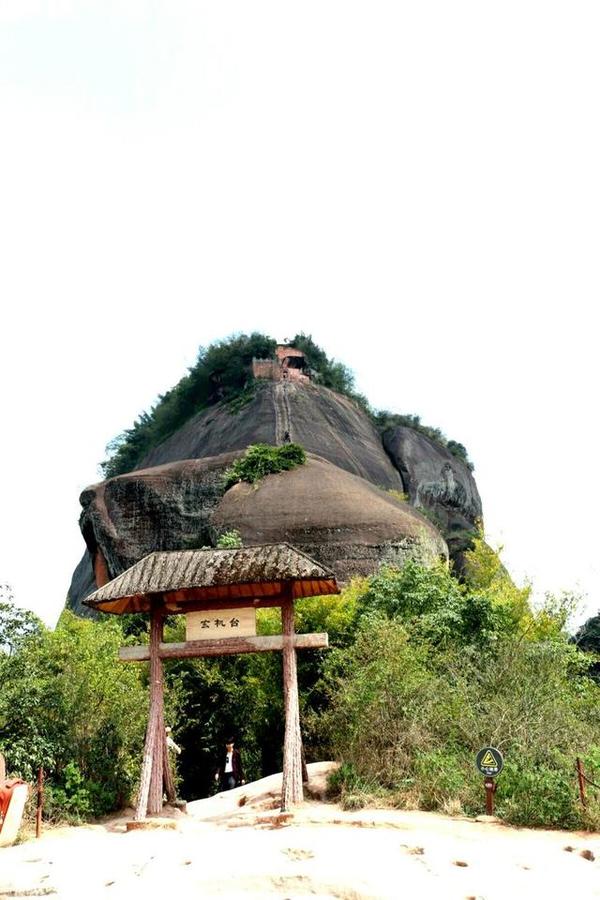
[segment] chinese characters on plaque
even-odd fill
[[[252,636],[256,636],[256,611],[252,606],[235,609],[203,610],[186,614],[186,640],[189,641],[220,638],[230,638]]]

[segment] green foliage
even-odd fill
[[[131,428],[125,430],[107,445],[108,458],[101,465],[104,476],[109,478],[132,470],[150,450],[172,435],[195,414],[218,402],[225,402],[230,413],[236,414],[255,397],[257,386],[252,373],[252,359],[273,359],[277,344],[274,339],[254,331],[251,335],[239,334],[200,348],[197,361],[171,390],[160,396],[150,411],[142,412]],[[387,411],[374,411],[365,397],[355,391],[354,374],[346,365],[331,358],[313,341],[312,336],[301,332],[295,335],[290,344],[304,353],[313,381],[353,399],[372,419],[381,432],[398,424],[406,425],[423,433],[446,448],[473,469],[463,444],[447,439],[439,429],[422,425],[419,416],[393,414]]]
[[[84,777],[74,761],[70,761],[64,768],[63,776],[60,785],[50,783],[45,789],[45,811],[47,816],[52,819],[59,819],[66,816],[78,820],[87,818],[93,813],[91,794]]]
[[[496,799],[497,811],[505,819],[515,825],[535,825],[539,826],[560,824],[563,828],[580,828],[585,821],[585,817],[578,800],[574,776],[573,760],[569,758],[560,759],[558,755],[554,765],[532,762],[525,759],[516,760],[508,759],[499,781]]]
[[[6,654],[11,655],[19,649],[29,636],[43,632],[43,625],[40,619],[33,612],[15,607],[13,593],[9,585],[0,585],[0,654]]]
[[[265,444],[256,444],[249,447],[243,457],[235,461],[223,474],[226,489],[239,482],[243,481],[254,483],[267,475],[291,469],[306,462],[306,455],[304,450],[299,444],[289,443],[278,447]]]
[[[253,400],[257,394],[258,386],[256,381],[250,381],[242,391],[235,395],[230,400],[226,401],[227,410],[232,414],[236,414]]]
[[[343,394],[353,394],[355,385],[353,373],[343,364],[327,357],[326,353],[314,342],[311,335],[307,335],[301,332],[295,335],[290,345],[304,353],[307,364],[313,378],[323,385]]]
[[[313,381],[349,397],[357,403],[368,415],[372,416],[372,410],[366,397],[356,392],[354,374],[347,366],[340,362],[330,358],[326,354],[313,340],[311,335],[300,333],[296,334],[291,344],[304,353]]]
[[[243,547],[243,543],[240,534],[236,529],[232,529],[221,534],[216,543],[217,549],[238,549]]]
[[[463,444],[447,438],[440,429],[425,425],[421,421],[420,416],[412,414],[402,414],[392,413],[386,409],[372,412],[373,421],[381,433],[398,426],[405,426],[421,433],[436,443],[446,448],[451,454],[465,463],[470,470],[474,468],[473,463],[469,460],[468,453]]]
[[[531,627],[533,614],[530,606],[531,586],[527,583],[522,589],[516,586],[502,562],[500,556],[501,548],[494,550],[485,540],[481,531],[471,541],[471,548],[465,552],[464,556],[462,577],[467,591],[487,599],[505,620],[506,628],[513,631],[520,630],[524,632]],[[558,631],[562,630],[564,622],[561,622]]]
[[[343,763],[330,776],[328,785],[330,796],[339,801],[344,810],[356,810],[375,805],[386,805],[386,793],[376,781],[367,781],[359,775],[351,764]]]
[[[124,666],[118,662],[118,648],[124,642],[119,620],[107,618],[97,622],[80,619],[65,611],[55,631],[38,630],[27,637],[11,655],[0,655],[0,749],[6,756],[8,769],[33,782],[39,766],[44,766],[48,779],[49,811],[54,815],[99,815],[120,807],[128,801],[135,787],[144,732],[148,697],[140,666]]]
[[[408,503],[410,499],[409,494],[395,489],[387,489],[387,493],[391,495],[396,501],[403,503]]]
[[[413,635],[440,647],[456,644],[482,644],[497,640],[499,635],[513,631],[515,627],[510,617],[505,614],[503,608],[482,592],[470,592],[454,578],[443,562],[430,568],[410,560],[401,568],[384,568],[369,580],[368,587],[360,599],[360,617],[382,616],[401,620]]]
[[[104,476],[108,478],[132,470],[145,454],[176,431],[193,415],[212,404],[222,401],[231,403],[237,397],[241,405],[250,399],[252,375],[251,368],[253,358],[271,358],[275,353],[276,341],[258,332],[250,335],[241,334],[213,343],[207,348],[200,347],[197,361],[176,386],[160,397],[149,412],[143,412],[132,426],[107,445],[109,457],[102,465]]]
[[[372,803],[476,814],[484,808],[481,778],[474,766],[475,753],[489,743],[503,751],[507,765],[498,780],[497,812],[508,821],[522,825],[599,827],[600,801],[591,789],[585,814],[578,804],[574,762],[581,755],[590,778],[600,782],[600,687],[589,675],[590,658],[568,640],[565,630],[570,598],[551,599],[537,612],[529,607],[529,588],[516,588],[496,553],[480,537],[467,560],[465,581],[461,583],[442,565],[429,568],[410,562],[401,570],[390,567],[369,578],[355,579],[338,595],[304,599],[296,607],[297,631],[328,631],[332,650],[298,654],[301,714],[307,759],[338,758],[343,765],[332,781],[343,807],[356,810]],[[146,639],[147,617],[106,618],[94,623],[65,613],[54,633],[39,625],[13,630],[0,653],[0,745],[11,770],[32,780],[40,763],[48,771],[48,812],[52,817],[80,819],[105,813],[129,801],[139,775],[147,702],[147,667],[118,664],[116,651],[123,642],[123,625],[135,643]],[[210,794],[224,739],[234,733],[250,780],[280,770],[283,722],[280,654],[250,654],[219,659],[175,660],[166,665],[166,717],[183,752],[178,759],[182,795],[189,799]],[[258,613],[259,634],[281,633],[280,611],[266,608]],[[166,620],[165,641],[183,640],[184,619],[174,616]],[[10,608],[0,623],[24,622],[22,613]],[[221,545],[236,546],[239,536],[229,532],[220,537]]]
[[[586,674],[589,660],[565,639],[524,640],[520,634],[503,635],[489,648],[464,643],[464,632],[455,645],[433,648],[414,624],[414,615],[408,616],[409,626],[380,612],[362,618],[354,645],[329,655],[325,672],[329,702],[320,719],[334,753],[361,782],[385,788],[398,805],[479,813],[482,806],[481,780],[474,767],[475,753],[487,743],[501,748],[507,761],[505,772],[498,778],[498,813],[515,824],[579,827],[596,822],[600,811],[598,804],[584,815],[578,803],[574,767],[575,758],[598,746],[600,735],[600,689]],[[428,606],[418,597],[417,602],[428,616]],[[345,790],[353,795],[357,789],[351,784]],[[401,615],[403,611],[400,605],[392,611]]]
[[[218,659],[174,660],[165,670],[167,692],[173,701],[170,716],[182,753],[179,758],[182,795],[189,799],[206,796],[214,790],[214,775],[227,737],[233,734],[241,751],[246,779],[253,780],[281,769],[282,726],[281,661],[279,654],[249,654]],[[182,635],[172,631],[167,640],[181,639]]]

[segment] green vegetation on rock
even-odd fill
[[[243,547],[243,543],[240,534],[236,529],[231,529],[233,530],[226,531],[221,534],[217,540],[216,545],[216,549],[239,549]]]
[[[420,416],[412,414],[402,414],[392,413],[386,410],[370,411],[374,422],[381,432],[400,426],[408,427],[423,434],[431,440],[447,449],[451,454],[465,463],[470,470],[474,468],[473,464],[469,459],[467,451],[463,444],[447,438],[445,434],[438,428],[425,425],[421,422]]]
[[[256,444],[249,447],[243,457],[235,461],[224,473],[224,482],[227,489],[237,482],[243,481],[254,483],[267,475],[289,470],[303,464],[306,460],[305,450],[300,445],[293,443],[288,443],[281,446],[273,446],[265,444]]]
[[[259,332],[249,335],[241,334],[213,343],[207,348],[200,347],[197,362],[171,390],[161,396],[149,412],[143,412],[130,428],[110,442],[106,449],[110,457],[101,465],[106,478],[132,470],[148,452],[176,431],[195,414],[211,405],[220,401],[231,403],[236,399],[247,402],[252,398],[249,393],[252,380],[252,358],[270,358],[274,356],[277,342]]]
[[[274,357],[277,344],[276,340],[255,331],[251,335],[239,334],[200,348],[197,361],[177,384],[158,399],[150,411],[143,411],[132,426],[116,437],[107,446],[108,458],[100,465],[106,479],[133,470],[148,453],[173,434],[197,413],[219,402],[225,403],[229,412],[235,415],[255,398],[257,384],[252,373],[252,359],[270,359]],[[304,353],[313,381],[350,398],[362,408],[381,432],[390,427],[401,424],[420,431],[470,465],[463,445],[447,439],[440,430],[422,425],[418,416],[393,414],[386,411],[374,411],[364,396],[356,392],[353,372],[342,363],[328,357],[309,335],[297,333],[290,344]]]

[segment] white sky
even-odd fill
[[[588,614],[600,607],[597,343],[598,262],[600,202],[599,9],[597,2],[447,2],[354,2],[350,0],[167,2],[0,0],[0,372],[2,395],[0,455],[0,581],[12,583],[18,603],[55,622],[84,544],[77,527],[79,491],[97,478],[105,445],[194,363],[198,346],[240,330],[262,330],[280,339],[303,330],[355,371],[358,386],[375,406],[416,413],[466,445],[475,463],[489,537],[505,544],[505,560],[516,578],[531,577],[538,591],[585,590]]]

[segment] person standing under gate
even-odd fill
[[[230,790],[241,784],[245,783],[242,766],[240,752],[234,746],[234,739],[230,738],[226,741],[225,750],[221,764],[215,774],[215,781],[220,782],[220,786],[222,791]]]

